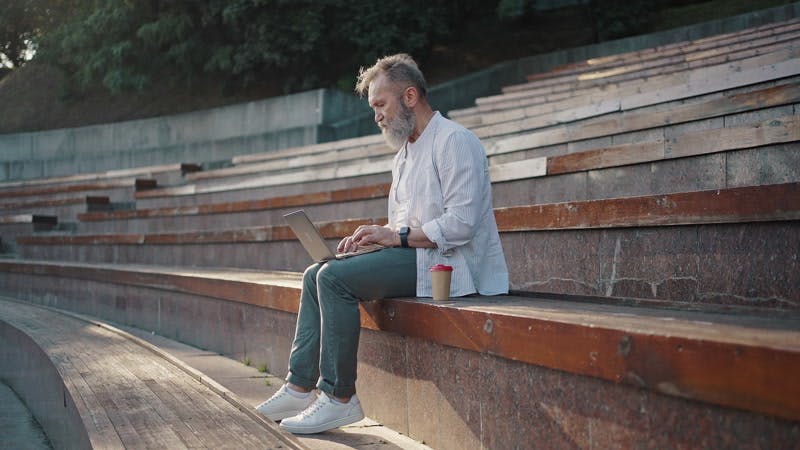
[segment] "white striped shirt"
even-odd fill
[[[403,226],[422,229],[428,239],[437,244],[437,249],[417,248],[417,297],[432,297],[429,267],[442,263],[453,267],[450,296],[454,297],[477,293],[485,296],[508,293],[508,272],[493,213],[491,187],[485,150],[477,137],[467,129],[443,117],[437,111],[417,140],[400,149],[394,159],[392,174],[392,185],[389,195],[389,227],[396,230]]]

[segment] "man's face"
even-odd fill
[[[415,113],[410,108],[406,106],[402,98],[403,89],[390,81],[384,75],[380,75],[370,83],[368,93],[368,101],[375,113],[374,120],[382,131],[385,140],[391,148],[398,149],[404,145],[408,138],[414,131],[416,122]]]

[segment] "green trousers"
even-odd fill
[[[345,259],[311,265],[304,273],[300,307],[297,320],[296,332],[290,355],[287,381],[298,386],[310,389],[315,386],[327,394],[339,397],[348,397],[354,394],[357,375],[357,355],[360,332],[359,301],[373,300],[383,298],[416,296],[416,250],[406,248],[388,248],[382,250]]]

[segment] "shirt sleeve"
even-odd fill
[[[482,214],[485,209],[483,192],[488,182],[488,170],[485,152],[478,139],[466,131],[452,133],[448,136],[443,146],[434,149],[434,158],[439,178],[443,200],[443,215],[423,224],[422,229],[428,239],[435,243],[442,254],[454,248],[468,243],[474,236],[482,219]]]

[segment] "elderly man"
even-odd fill
[[[364,417],[355,387],[360,324],[359,301],[383,298],[412,296],[431,297],[432,291],[429,267],[440,263],[453,266],[450,297],[473,294],[492,295],[508,293],[508,273],[493,213],[491,188],[485,151],[477,137],[466,129],[435,112],[427,102],[425,79],[412,58],[404,53],[381,58],[371,67],[360,72],[356,90],[362,96],[366,93],[376,121],[389,145],[398,150],[394,160],[388,206],[389,224],[362,226],[339,243],[338,252],[352,252],[363,246],[377,243],[387,247],[379,251],[311,266],[305,271],[295,337],[290,356],[287,383],[272,397],[257,407],[258,411],[281,424],[282,428],[297,434],[317,433],[356,422]]]

